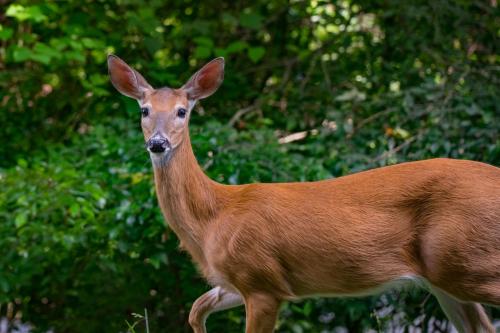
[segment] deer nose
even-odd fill
[[[159,136],[154,136],[147,141],[147,147],[151,152],[156,153],[163,153],[169,147],[169,143],[167,139],[163,137]]]

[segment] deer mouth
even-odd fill
[[[171,157],[173,151],[170,145],[168,145],[164,150],[157,152],[149,148],[147,149],[150,155],[152,161],[154,165],[158,166],[162,166],[168,163]]]

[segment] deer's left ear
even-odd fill
[[[194,74],[182,88],[187,93],[189,100],[196,100],[205,98],[211,95],[216,91],[223,81],[224,75],[224,58],[220,57],[211,61]]]
[[[145,91],[153,89],[140,73],[135,70],[118,57],[114,55],[109,55],[107,60],[109,73],[112,84],[119,92],[127,96],[140,100],[144,97]]]

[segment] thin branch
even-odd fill
[[[299,95],[303,97],[304,91],[304,90],[307,84],[311,77],[317,61],[319,57],[319,49],[315,51],[309,64],[309,66],[305,76],[300,85],[299,90]]]
[[[326,67],[326,63],[325,61],[321,61],[321,66],[323,73],[325,81],[328,90],[331,94],[333,92],[332,85],[331,81],[330,76]],[[332,95],[333,97],[333,94]]]
[[[309,131],[303,131],[299,132],[293,133],[278,139],[279,144],[284,144],[292,142],[301,140],[307,137],[309,133]]]
[[[393,107],[394,108],[389,108],[378,112],[373,114],[359,122],[359,124],[355,127],[355,131],[359,130],[360,129],[367,124],[378,118],[396,111],[398,111],[398,109]]]
[[[146,333],[149,333],[149,324],[148,315],[147,308],[144,309],[145,315],[145,321],[146,329]]]
[[[400,151],[411,144],[412,143],[423,136],[427,130],[428,129],[424,130],[421,130],[420,132],[413,136],[407,139],[401,144],[387,151],[373,159],[370,163],[374,163],[386,159],[396,153]]]
[[[241,109],[236,112],[228,122],[228,126],[233,127],[237,121],[239,121],[241,117],[259,108],[262,101],[258,100],[253,104],[251,105]]]

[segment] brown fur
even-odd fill
[[[196,332],[205,332],[203,319],[211,312],[244,303],[247,311],[247,332],[269,332],[273,330],[280,302],[315,295],[356,295],[369,294],[386,284],[404,277],[416,277],[424,279],[436,290],[436,294],[451,320],[463,331],[494,331],[479,302],[500,305],[500,169],[483,163],[462,160],[438,159],[406,163],[367,171],[339,178],[315,182],[233,185],[219,184],[209,179],[200,168],[192,151],[187,125],[172,127],[175,105],[188,105],[188,93],[183,90],[148,90],[140,101],[153,106],[152,123],[142,124],[146,140],[161,125],[176,148],[167,164],[154,164],[155,183],[159,204],[166,219],[207,280],[218,288],[206,293],[194,305],[189,319]],[[195,74],[188,83],[196,87],[189,90],[202,94],[220,83],[220,63],[210,63],[209,73]],[[196,85],[196,77],[203,77],[203,88]],[[209,77],[215,78],[211,87]]]

